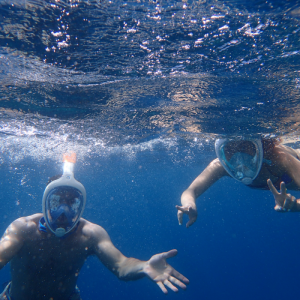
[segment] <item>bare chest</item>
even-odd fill
[[[38,276],[42,277],[51,275],[60,277],[67,276],[78,273],[85,261],[88,255],[88,248],[82,243],[78,241],[73,241],[61,240],[54,238],[56,239],[32,241],[25,243],[20,252],[15,256],[11,262],[11,266],[12,272],[18,270],[18,273],[26,272],[27,276]]]

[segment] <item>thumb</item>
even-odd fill
[[[183,216],[183,212],[179,210],[178,210],[177,214],[179,225],[182,225]]]
[[[164,252],[163,254],[163,258],[166,259],[176,256],[178,252],[176,249],[173,249],[167,252]]]

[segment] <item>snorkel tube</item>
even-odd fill
[[[43,195],[42,206],[44,218],[46,223],[49,230],[54,233],[57,237],[61,237],[70,232],[71,232],[78,223],[83,212],[85,207],[86,201],[86,192],[84,186],[74,178],[74,166],[76,162],[76,154],[72,153],[71,155],[63,154],[63,175],[59,179],[55,180],[48,184],[45,190]],[[55,196],[55,192],[58,188],[62,189],[64,188],[68,189],[73,189],[78,192],[81,196],[81,200],[80,211],[74,220],[72,225],[66,228],[58,227],[54,225],[51,219],[51,215],[50,210],[52,209],[49,204],[51,197]]]

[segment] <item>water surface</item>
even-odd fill
[[[215,156],[213,145],[215,138],[222,136],[277,136],[295,148],[299,148],[299,21],[300,13],[298,1],[81,1],[1,1],[0,6],[0,117],[1,213],[0,229],[2,233],[10,222],[19,217],[41,211],[41,197],[48,178],[61,171],[61,155],[67,151],[76,151],[78,158],[75,175],[87,188],[88,202],[84,217],[102,226],[107,230],[116,246],[126,255],[146,260],[153,254],[176,248],[180,254],[169,262],[191,280],[187,291],[168,295],[172,299],[186,297],[207,299],[284,299],[297,297],[298,255],[297,228],[299,214],[279,214],[273,211],[273,198],[270,192],[252,190],[228,178],[221,180],[199,198],[199,219],[189,230],[177,224],[175,204],[179,204],[181,193]],[[87,262],[80,275],[78,283],[84,299],[141,299],[161,299],[165,297],[153,283],[145,279],[128,283],[120,282],[93,258]],[[10,279],[7,266],[0,274],[2,282]]]

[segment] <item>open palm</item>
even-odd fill
[[[165,294],[168,293],[166,286],[175,292],[178,291],[177,287],[172,284],[174,284],[182,288],[182,289],[186,289],[186,284],[190,283],[188,279],[178,272],[171,266],[166,262],[166,259],[173,257],[178,254],[176,249],[166,252],[154,255],[150,259],[146,264],[144,271],[148,277],[152,280],[157,283],[157,284]],[[180,282],[182,281],[185,283]]]

